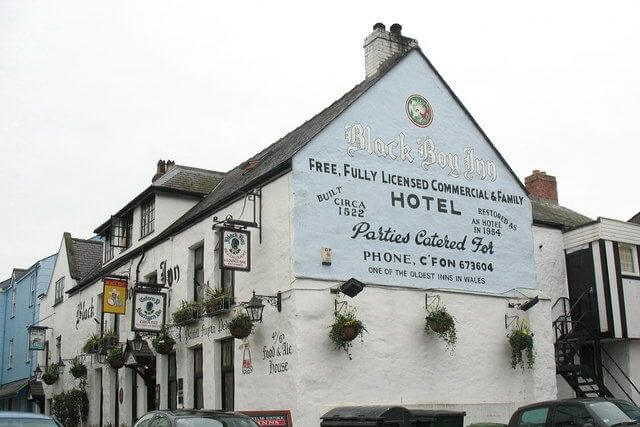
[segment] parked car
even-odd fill
[[[0,412],[0,427],[62,427],[62,425],[51,417],[42,414],[22,412]]]
[[[541,402],[521,407],[513,414],[507,427],[611,427],[640,425],[638,419],[634,417],[640,413],[640,409],[627,402],[615,399],[599,398],[576,398]]]
[[[259,427],[250,417],[239,413],[216,411],[192,410],[162,410],[149,412],[138,420],[134,427]]]

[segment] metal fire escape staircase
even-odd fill
[[[575,318],[576,308],[583,298],[589,298],[594,289],[589,288],[570,306],[569,298],[563,297],[559,298],[553,305],[552,310],[560,303],[562,304],[562,313],[553,323],[555,338],[555,350],[556,372],[563,377],[575,392],[577,397],[615,397],[603,382],[605,372],[609,380],[613,381],[624,394],[629,402],[635,404],[628,390],[631,388],[640,393],[636,386],[611,355],[601,344],[598,331],[591,331],[584,320],[588,316],[598,315],[590,311],[586,311]],[[607,363],[603,365],[603,358]],[[627,386],[626,390],[623,384]]]

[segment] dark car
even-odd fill
[[[194,410],[162,410],[149,412],[138,420],[134,427],[259,427],[252,419],[245,415],[233,412]]]
[[[5,427],[62,427],[62,425],[52,418],[52,417],[36,413],[18,412],[0,412],[0,426]]]
[[[640,425],[636,416],[640,414],[640,409],[627,402],[615,399],[599,398],[577,398],[542,402],[521,407],[511,417],[508,427],[610,427],[632,425]]]

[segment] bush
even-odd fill
[[[85,353],[97,353],[99,350],[100,345],[101,341],[101,338],[99,334],[92,334],[83,345],[82,350]]]
[[[357,319],[355,309],[350,309],[344,314],[336,312],[334,314],[334,321],[330,327],[330,331],[329,335],[330,339],[334,344],[336,349],[343,348],[346,352],[349,358],[352,359],[350,348],[352,345],[352,341],[359,335],[362,340],[363,332],[367,331],[363,323]]]
[[[426,318],[425,330],[428,332],[434,332],[441,338],[444,340],[447,346],[452,352],[455,350],[455,346],[457,342],[457,332],[455,324],[455,320],[453,316],[449,314],[444,305],[437,304],[435,307],[428,309],[428,314]]]
[[[106,357],[106,361],[113,369],[119,369],[124,366],[124,352],[120,346],[110,349]]]
[[[86,421],[89,409],[89,401],[85,390],[74,388],[70,390],[53,396],[51,410],[53,415],[65,426],[77,426],[81,424],[81,421]]]
[[[203,304],[205,310],[208,315],[211,315],[221,310],[225,310],[230,308],[231,298],[230,294],[222,289],[217,288],[212,291],[207,291],[207,296]]]

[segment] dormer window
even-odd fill
[[[141,208],[141,238],[145,237],[154,231],[155,205],[155,200],[153,197],[143,202]]]

